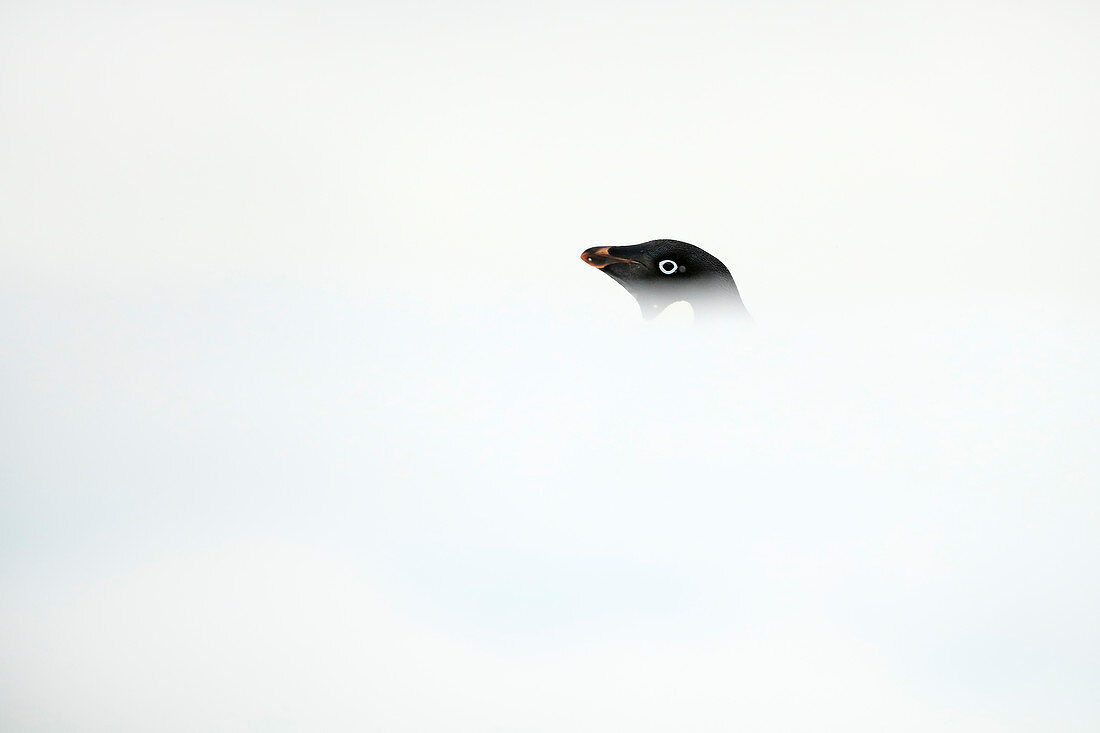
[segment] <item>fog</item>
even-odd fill
[[[1097,359],[1100,77],[1096,8],[1084,3],[806,4],[330,4],[24,4],[0,5],[0,518],[0,726],[6,731],[380,730],[1092,731],[1100,722],[1100,579]],[[586,247],[672,237],[699,244],[729,265],[755,323],[746,329],[695,329],[685,304],[646,324],[627,292],[578,257]]]

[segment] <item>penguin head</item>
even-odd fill
[[[671,239],[662,239],[629,246],[610,246],[589,248],[582,253],[581,258],[590,265],[599,269],[624,287],[637,300],[644,319],[652,320],[671,304],[680,301],[689,301],[698,318],[701,310],[713,309],[713,304],[735,301],[740,306],[740,297],[730,272],[720,260],[695,245]]]

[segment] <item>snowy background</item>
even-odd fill
[[[110,3],[0,2],[0,728],[6,731],[822,731],[1095,731],[1100,724],[1100,467],[1095,456],[1100,430],[1100,246],[1100,7],[1085,2],[827,3]],[[578,258],[583,248],[670,236],[699,244],[729,264],[757,326],[735,336],[685,328],[683,308],[644,325],[629,294]]]

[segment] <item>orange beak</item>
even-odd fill
[[[609,247],[596,247],[590,248],[581,253],[581,257],[586,263],[600,269],[610,264],[617,262],[625,263],[640,264],[634,260],[624,258],[609,254]]]

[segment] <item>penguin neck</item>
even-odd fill
[[[698,289],[689,300],[697,323],[713,323],[746,322],[751,320],[734,281],[727,277],[708,279],[700,284]]]

